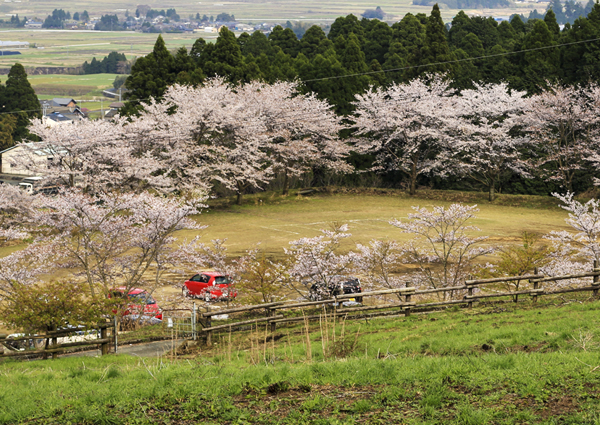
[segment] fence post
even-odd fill
[[[58,342],[57,341],[58,338],[56,337],[52,337],[51,342],[52,346],[56,346]],[[52,358],[53,360],[58,358],[58,354],[57,352],[53,352],[52,354]],[[57,326],[53,324],[52,328],[53,332],[57,330]]]
[[[109,354],[109,344],[105,342],[104,342],[102,343],[101,344],[101,355],[103,356]],[[105,323],[101,328],[101,339],[106,339],[108,336],[108,327]]]
[[[270,324],[270,329],[271,333],[274,333],[276,330],[277,323],[276,325],[276,323],[271,321]],[[275,315],[275,311],[273,309],[269,308],[268,309],[267,317],[272,317]]]
[[[593,275],[593,281],[592,285],[595,287],[599,285],[600,283],[600,276],[595,275],[594,277]],[[593,267],[593,271],[596,272],[600,272],[600,268],[598,268],[598,260],[594,260]],[[598,296],[598,288],[593,289],[593,296],[596,297]]]
[[[206,345],[211,347],[212,341],[211,342],[212,331],[206,331]],[[211,316],[208,316],[206,319],[206,326],[207,328],[211,327]]]
[[[117,354],[118,350],[118,318],[116,314],[114,317],[113,327],[114,326],[113,330],[114,342],[114,353]]]
[[[405,309],[405,317],[406,317],[410,316],[411,310],[410,306],[406,306]],[[411,302],[411,295],[409,292],[405,297],[405,302],[407,303]],[[412,285],[410,281],[405,282],[406,288],[412,287]]]
[[[539,289],[539,281],[535,280],[533,282],[533,289]],[[535,293],[532,298],[533,303],[537,303],[538,299],[537,293]],[[539,270],[536,266],[534,269],[534,273],[536,276],[539,272]],[[530,281],[531,283],[531,280]]]
[[[468,308],[471,309],[472,309],[473,305],[473,302],[471,297],[473,296],[473,286],[469,285],[467,290],[467,294],[469,298],[468,304]],[[471,280],[473,280],[471,274],[468,279]]]
[[[196,335],[196,319],[197,313],[196,306],[195,302],[193,302],[192,315],[191,319],[192,335],[192,339],[195,340],[196,340],[197,336]]]

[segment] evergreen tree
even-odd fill
[[[333,46],[332,42],[328,40],[323,31],[319,26],[313,24],[306,32],[300,41],[300,52],[304,54],[309,60],[315,58],[319,54],[324,54],[326,50]]]
[[[444,23],[443,23],[437,2],[434,6],[431,14],[427,21],[426,30],[426,36],[420,65],[436,64],[437,65],[422,66],[419,70],[419,74],[428,73],[444,73],[452,70],[452,65],[448,63],[443,63],[453,60],[453,56],[451,55],[446,35]]]
[[[451,23],[451,26],[448,35],[449,44],[454,47],[458,47],[461,41],[468,33],[472,32],[471,18],[461,9],[454,17]]]
[[[17,116],[12,114],[7,114],[0,116],[0,151],[13,147],[15,143],[13,138],[13,134],[17,127]]]
[[[465,60],[469,58],[481,58],[484,54],[483,45],[477,36],[473,33],[469,33],[460,40],[459,47],[454,53],[457,60],[466,59],[454,65],[453,79],[455,83],[454,87],[460,90],[474,88],[473,83],[481,81],[482,59]]]
[[[29,133],[27,127],[29,126],[31,118],[41,118],[40,104],[38,98],[29,82],[24,67],[18,62],[10,68],[5,88],[2,92],[4,99],[3,106],[1,112],[10,112],[15,113],[16,119],[16,125],[12,135],[14,141],[19,142],[32,137]]]
[[[547,82],[553,81],[558,77],[558,73],[560,61],[560,54],[557,48],[528,51],[518,55],[520,68],[520,80],[515,82],[515,88],[518,90],[525,90],[530,94],[537,93],[546,88]],[[557,44],[554,40],[553,34],[548,28],[545,22],[541,20],[535,20],[533,29],[525,38],[521,47],[524,50],[538,49],[541,47],[551,46]]]
[[[517,34],[523,34],[526,32],[525,28],[526,28],[524,23],[520,16],[519,15],[515,15],[511,18],[510,23],[514,30]]]
[[[161,35],[159,35],[155,44],[153,51],[148,55],[138,59],[132,67],[131,74],[126,81],[126,85],[129,91],[125,94],[126,98],[132,101],[142,100],[147,101],[150,97],[160,100],[165,92],[166,88],[174,83],[176,78],[174,71],[174,58],[168,50]],[[132,112],[128,108],[127,112]]]
[[[351,14],[344,17],[338,17],[332,25],[328,34],[328,38],[333,41],[337,39],[338,36],[342,36],[347,37],[350,33],[354,33],[357,37],[359,41],[361,46],[364,44],[364,29],[360,22],[356,16]]]
[[[568,31],[564,32],[559,41],[564,44],[571,43],[577,44],[570,44],[561,48],[561,77],[565,83],[570,84],[586,83],[589,81],[597,81],[600,77],[600,43],[596,42],[588,42],[582,43],[582,41],[600,38],[600,4],[596,3],[586,18],[582,17],[576,19],[572,28]]]
[[[173,71],[176,75],[175,83],[182,85],[198,86],[204,80],[204,76],[202,72],[201,68],[197,67],[193,57],[187,54],[187,49],[183,46],[178,49],[174,59],[174,64]]]
[[[560,35],[560,30],[558,22],[557,24],[557,19],[553,10],[554,9],[549,9],[544,17],[544,21],[546,24],[548,28],[553,34],[555,39],[557,40],[559,35]]]
[[[392,29],[386,23],[374,20],[375,25],[373,25],[368,32],[365,37],[364,49],[366,60],[369,64],[372,60],[376,60],[382,64],[385,60],[385,56],[389,49],[393,34]]]
[[[506,21],[502,21],[498,27],[499,40],[499,44],[503,47],[508,50],[513,50],[514,45],[517,40],[517,33],[512,25]]]
[[[250,35],[246,42],[241,50],[243,55],[245,56],[251,53],[255,58],[259,56],[263,53],[269,56],[273,55],[274,51],[270,42],[266,35],[261,31],[257,30]]]
[[[203,56],[206,56],[206,62],[204,62],[203,69],[208,76],[220,76],[225,77],[228,81],[236,83],[244,80],[246,72],[244,60],[241,51],[240,47],[233,32],[232,32],[225,26],[220,29],[219,35],[213,49],[210,49],[210,57],[207,53],[206,47]]]
[[[483,81],[487,83],[498,84],[502,82],[514,83],[515,65],[509,60],[509,56],[504,54],[508,53],[508,51],[500,45],[497,45],[487,52],[490,56],[482,61],[482,68],[481,72]]]
[[[294,58],[296,57],[300,50],[300,42],[291,28],[283,28],[278,24],[273,30],[268,37],[272,45],[280,48],[284,53],[289,55]]]
[[[408,63],[406,59],[408,55],[405,47],[399,42],[393,42],[388,53],[386,55],[384,64],[382,65],[382,69],[385,70],[386,83],[390,83],[394,82],[399,83],[406,81],[405,75],[407,74],[407,69]]]
[[[411,14],[407,13],[401,21],[392,25],[393,33],[393,40],[400,43],[403,47],[406,53],[404,57],[407,66],[412,66],[420,64],[426,40],[426,28],[418,17]],[[409,68],[404,71],[404,80],[409,80],[414,78],[419,75],[421,70],[418,68]],[[395,69],[399,66],[390,66],[384,65],[384,69]],[[401,54],[400,50],[396,47],[395,52]],[[386,62],[390,59],[387,57]]]
[[[73,20],[78,21],[80,20],[80,16],[79,12],[75,12],[73,15]]]

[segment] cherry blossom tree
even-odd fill
[[[28,236],[26,226],[26,222],[32,211],[36,202],[36,198],[15,186],[4,184],[0,186],[0,246],[8,241],[13,240],[22,239]]]
[[[404,251],[401,245],[394,241],[371,240],[368,245],[357,244],[356,267],[362,272],[364,287],[395,289],[404,286],[405,279],[397,272],[402,263]]]
[[[595,86],[591,88],[564,87],[557,85],[551,85],[547,90],[528,99],[524,109],[523,124],[526,131],[535,143],[541,155],[533,161],[536,168],[547,181],[556,181],[569,192],[573,192],[573,179],[578,172],[585,169],[587,161],[596,157],[598,149],[598,124],[600,117],[598,113],[600,104],[590,100],[598,90]]]
[[[47,197],[39,209],[35,211],[33,217],[40,227],[47,229],[48,234],[43,242],[51,244],[55,252],[60,252],[64,259],[63,266],[71,267],[87,282],[92,298],[116,286],[123,286],[129,289],[136,286],[152,285],[157,279],[149,279],[148,273],[153,266],[156,274],[164,271],[163,263],[175,240],[174,233],[180,230],[199,228],[198,224],[189,217],[194,214],[198,214],[203,206],[200,199],[167,198],[155,196],[145,192],[139,194],[114,192],[92,196],[77,190],[68,190],[57,197]]]
[[[509,171],[524,176],[529,176],[526,164],[520,157],[519,149],[526,142],[525,138],[514,138],[509,135],[512,128],[519,123],[519,115],[524,110],[525,102],[524,96],[526,92],[509,91],[507,83],[492,85],[483,85],[475,84],[475,89],[463,90],[460,96],[452,97],[453,107],[459,117],[449,125],[454,139],[452,144],[453,156],[457,162],[460,174],[467,175],[488,189],[490,202],[495,199],[496,188],[502,177]]]
[[[448,170],[443,168],[442,154],[447,151],[447,120],[453,116],[454,112],[449,106],[449,83],[440,75],[418,78],[406,84],[393,84],[388,87],[371,88],[367,93],[356,96],[356,112],[355,125],[357,129],[357,139],[355,148],[358,152],[375,154],[376,158],[374,171],[399,171],[408,177],[411,196],[416,193],[417,180],[420,175],[431,173],[445,174]]]
[[[287,194],[289,187],[289,177],[301,175],[315,165],[330,169],[336,172],[347,173],[352,171],[352,167],[343,160],[350,152],[350,145],[340,140],[339,133],[344,127],[341,122],[341,117],[335,114],[331,105],[312,94],[298,95],[298,82],[279,82],[274,84],[262,87],[260,95],[266,99],[260,103],[262,116],[266,122],[269,140],[267,148],[275,172],[279,172],[284,175],[283,194]]]
[[[480,229],[467,223],[475,217],[475,213],[479,211],[476,205],[469,206],[460,204],[452,204],[447,208],[439,206],[430,210],[414,206],[415,213],[409,214],[406,221],[394,219],[389,223],[404,233],[415,235],[415,239],[409,242],[405,247],[407,258],[417,264],[419,269],[415,277],[418,284],[427,288],[443,288],[461,286],[471,270],[474,260],[493,251],[492,247],[479,246],[488,237],[471,237],[467,234]]]
[[[138,121],[130,122],[123,118],[112,122],[101,120],[83,121],[67,126],[47,126],[40,120],[34,120],[29,131],[41,138],[42,142],[24,144],[23,153],[13,159],[36,174],[46,176],[48,182],[67,187],[80,186],[90,193],[103,192],[114,189],[123,190],[140,190],[149,186],[160,191],[168,192],[172,191],[172,183],[165,175],[157,158],[153,153],[154,145],[149,142],[150,129],[144,128],[143,123]],[[51,160],[43,163],[36,159],[40,151]]]
[[[8,299],[13,295],[15,288],[33,284],[37,282],[41,274],[48,272],[50,262],[61,258],[59,254],[48,244],[32,244],[23,249],[14,252],[4,257],[0,258],[0,301]]]
[[[347,274],[352,271],[355,257],[354,253],[342,253],[340,245],[344,239],[350,237],[347,224],[340,225],[334,224],[332,230],[321,229],[322,235],[311,238],[303,238],[290,242],[290,248],[283,249],[291,262],[289,271],[290,279],[286,284],[288,288],[296,292],[307,299],[310,291],[321,297],[328,297],[330,288],[337,284],[337,278]]]
[[[555,193],[553,195],[564,204],[560,206],[569,213],[566,223],[572,227],[572,231],[553,231],[545,237],[553,243],[553,250],[550,262],[541,269],[543,273],[551,276],[566,275],[592,271],[594,261],[600,261],[600,201],[592,199],[584,203],[574,200],[574,193],[568,192],[563,195]],[[554,283],[558,287],[581,283],[581,279],[558,281]]]

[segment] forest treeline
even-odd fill
[[[576,85],[598,80],[600,73],[600,4],[595,3],[588,14],[561,29],[551,8],[542,19],[532,19],[525,22],[517,14],[509,21],[498,22],[490,17],[470,17],[460,11],[448,27],[443,23],[438,6],[434,6],[430,15],[409,13],[391,26],[378,20],[359,19],[353,15],[337,18],[327,35],[320,26],[311,26],[300,40],[290,28],[276,27],[268,36],[259,31],[237,37],[226,28],[222,28],[215,43],[206,43],[204,39],[198,39],[189,52],[183,47],[172,53],[167,50],[160,35],[152,53],[137,60],[126,83],[129,102],[123,112],[133,114],[140,101],[153,97],[160,100],[167,87],[174,84],[197,85],[207,77],[224,76],[229,83],[240,84],[258,80],[268,82],[301,80],[300,90],[304,93],[313,92],[333,105],[337,113],[346,116],[353,113],[355,95],[365,92],[370,87],[407,82],[430,73],[444,73],[452,82],[451,86],[458,91],[474,88],[476,83],[482,84],[506,82],[511,90],[525,91],[529,95],[541,93],[552,84]],[[556,188],[546,183],[525,183],[521,178],[511,177],[503,186],[505,191],[523,193],[548,193]],[[439,182],[424,176],[420,182],[435,187],[463,188],[468,182],[449,179]],[[574,183],[579,192],[592,185],[591,178],[584,175]],[[395,185],[400,177],[391,174],[385,178],[386,184]],[[355,156],[356,167],[369,162],[369,157]]]

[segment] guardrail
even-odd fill
[[[408,316],[414,311],[421,311],[435,307],[457,305],[465,305],[469,308],[481,300],[493,298],[510,297],[517,303],[519,296],[530,295],[533,302],[537,302],[539,296],[576,292],[591,291],[596,298],[600,289],[600,269],[596,261],[592,272],[560,276],[546,276],[535,270],[534,274],[477,280],[469,279],[459,286],[418,290],[407,281],[407,287],[363,292],[359,294],[346,294],[323,300],[302,302],[287,302],[283,301],[219,310],[207,311],[197,316],[202,328],[197,331],[204,336],[207,345],[211,344],[213,332],[221,330],[232,331],[250,325],[265,323],[270,326],[273,333],[278,324],[300,322],[306,320],[321,320],[322,314],[305,314],[304,308],[319,306],[334,308],[332,312],[327,313],[328,316],[343,316],[347,319],[361,318],[397,314]],[[358,297],[366,298],[392,294],[398,295],[398,302],[368,305],[343,306],[342,301]],[[501,292],[484,292],[481,288],[486,285],[504,283],[524,280],[533,287],[527,289]],[[542,288],[542,283],[592,277],[592,285],[550,290]],[[242,320],[231,319],[228,323],[214,326],[212,322],[213,316],[246,313],[263,309],[265,316]],[[428,299],[422,299],[423,302],[416,302],[414,298],[421,298],[434,293],[444,293],[443,299],[439,301],[432,301]],[[459,299],[446,299],[446,293],[456,293],[458,290],[463,297]],[[302,315],[291,315],[294,309],[302,309]]]

